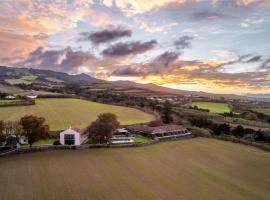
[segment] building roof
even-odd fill
[[[85,130],[83,129],[72,127],[71,127],[67,129],[62,132],[62,133],[64,132],[73,131],[71,132],[76,132],[82,134],[86,133],[85,132]]]
[[[150,127],[146,125],[133,125],[128,127],[128,129],[135,131],[143,132],[144,133],[153,134],[163,132],[170,132],[184,129],[185,128],[179,125],[171,124],[170,125],[166,125],[154,127]]]

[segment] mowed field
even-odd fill
[[[265,114],[270,116],[270,108],[256,108],[258,109],[254,109],[254,111]]]
[[[77,199],[124,200],[128,199],[155,200],[163,199],[170,200],[182,199],[189,200],[256,200],[269,200],[270,192],[270,153],[251,147],[212,139],[199,138],[193,139],[163,143],[141,148],[92,149],[80,150],[63,150],[34,153],[0,158],[0,200],[40,199],[60,200]]]
[[[203,102],[192,102],[192,106],[198,106],[198,108],[207,109],[211,111],[209,112],[218,113],[230,112],[230,109],[227,103],[211,102],[205,102],[201,101]]]
[[[82,128],[88,126],[91,122],[95,120],[100,113],[109,112],[116,114],[118,118],[122,125],[141,123],[147,122],[156,119],[153,115],[148,114],[136,109],[119,106],[110,105],[97,103],[84,100],[76,99],[68,99],[53,98],[49,99],[36,99],[36,105],[30,106],[4,107],[0,107],[0,120],[19,120],[23,115],[31,114],[44,117],[46,121],[50,126],[50,130],[62,130],[71,126],[76,127],[80,127]]]

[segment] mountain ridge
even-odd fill
[[[202,92],[182,90],[169,88],[161,86],[151,83],[144,84],[138,83],[131,81],[126,80],[112,81],[108,81],[95,78],[89,75],[84,73],[73,75],[68,74],[68,73],[51,70],[44,69],[24,68],[14,67],[0,66],[0,80],[2,83],[7,79],[11,78],[18,79],[23,76],[28,75],[32,75],[37,76],[37,78],[51,77],[52,78],[58,79],[62,81],[69,82],[74,82],[78,84],[105,84],[109,87],[114,87],[135,88],[149,90],[151,91],[167,93],[177,95],[195,95],[203,97],[214,98],[221,98],[223,97],[229,99],[231,98],[236,99],[243,99],[245,98],[256,99],[259,98],[251,94],[248,96],[244,96],[233,94],[217,94]]]

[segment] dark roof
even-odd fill
[[[128,129],[132,131],[136,131],[150,134],[157,132],[170,132],[178,130],[182,130],[185,129],[185,128],[179,125],[171,124],[170,125],[166,125],[154,127],[150,127],[146,125],[133,125],[128,127]]]

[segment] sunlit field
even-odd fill
[[[6,107],[0,107],[0,120],[19,120],[23,115],[31,114],[44,117],[49,125],[51,130],[62,130],[71,126],[78,127],[82,128],[88,126],[91,122],[95,120],[99,114],[106,112],[110,112],[116,114],[118,118],[122,125],[124,125],[148,122],[155,119],[154,116],[136,109],[126,107],[109,105],[105,104],[97,103],[84,100],[76,99],[65,99],[55,98],[51,99],[36,99],[36,105],[28,106]]]
[[[198,106],[198,108],[207,109],[211,111],[209,112],[218,113],[230,112],[230,109],[227,103],[211,102],[192,102],[192,106]]]
[[[196,200],[200,199],[215,200],[226,200],[230,199],[241,200],[268,200],[270,195],[270,171],[270,153],[247,146],[211,139],[199,138],[158,144],[140,148],[133,148],[70,150],[60,150],[12,156],[0,159],[0,188],[1,200],[50,199],[62,200],[67,199],[100,199],[107,200],[134,199],[149,200],[166,199],[170,200],[181,199]]]

